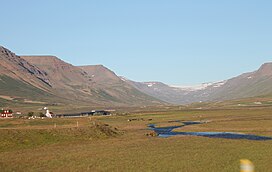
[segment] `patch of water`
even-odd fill
[[[213,138],[217,138],[234,139],[238,139],[257,140],[272,140],[272,137],[270,137],[254,135],[240,133],[228,132],[175,132],[171,131],[177,128],[180,128],[189,125],[203,124],[201,122],[197,122],[189,121],[187,122],[181,122],[185,125],[176,126],[162,127],[157,127],[155,126],[157,125],[153,124],[148,125],[149,129],[150,129],[157,133],[159,137],[163,137],[166,138],[171,136],[184,135],[199,136]]]

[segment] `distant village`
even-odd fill
[[[69,113],[55,114],[52,112],[46,107],[43,108],[44,112],[45,113],[40,112],[39,115],[34,115],[34,112],[29,112],[28,114],[22,115],[22,113],[20,112],[16,112],[14,113],[12,109],[1,109],[0,112],[0,118],[4,119],[7,118],[26,118],[30,119],[41,118],[70,118],[75,117],[94,116],[103,116],[110,115],[116,110],[94,110],[86,112],[74,113]]]

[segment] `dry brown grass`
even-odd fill
[[[270,116],[271,109],[255,109],[247,110],[241,109],[239,110],[200,110],[172,111],[160,113],[150,113],[134,114],[127,116],[98,117],[94,120],[102,124],[108,124],[113,127],[117,127],[123,134],[116,137],[109,137],[87,140],[89,139],[77,139],[73,138],[67,141],[59,142],[54,141],[45,145],[38,145],[25,148],[11,149],[5,150],[0,153],[0,167],[2,171],[188,171],[192,172],[199,171],[239,171],[239,160],[243,158],[251,159],[256,167],[256,171],[270,171],[272,159],[271,154],[272,152],[271,141],[260,141],[238,140],[221,139],[187,136],[180,136],[167,138],[147,137],[145,134],[152,131],[146,129],[149,123],[162,123],[167,126],[169,121],[173,120],[198,121],[201,114],[203,120],[210,120],[211,122],[206,124],[187,126],[179,130],[188,131],[227,131],[231,130],[239,132],[254,133],[264,135],[269,135],[272,128],[272,120]],[[78,120],[84,125],[90,122],[89,119],[80,119],[66,119],[72,124],[62,124],[65,125],[73,125]],[[137,121],[127,122],[131,118],[143,118],[143,121]],[[151,117],[153,121],[148,121]]]

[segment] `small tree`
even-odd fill
[[[27,116],[30,117],[34,116],[34,112],[28,112]]]
[[[39,117],[46,117],[45,114],[44,115],[41,111],[39,114]]]

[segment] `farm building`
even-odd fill
[[[110,115],[112,114],[108,111],[102,110],[92,110],[94,111],[86,112],[77,113],[65,114],[57,114],[56,117],[78,117],[89,116],[93,116],[98,115],[96,116],[101,115]]]
[[[0,117],[3,118],[13,118],[13,114],[12,110],[7,110],[4,109],[0,110]]]

